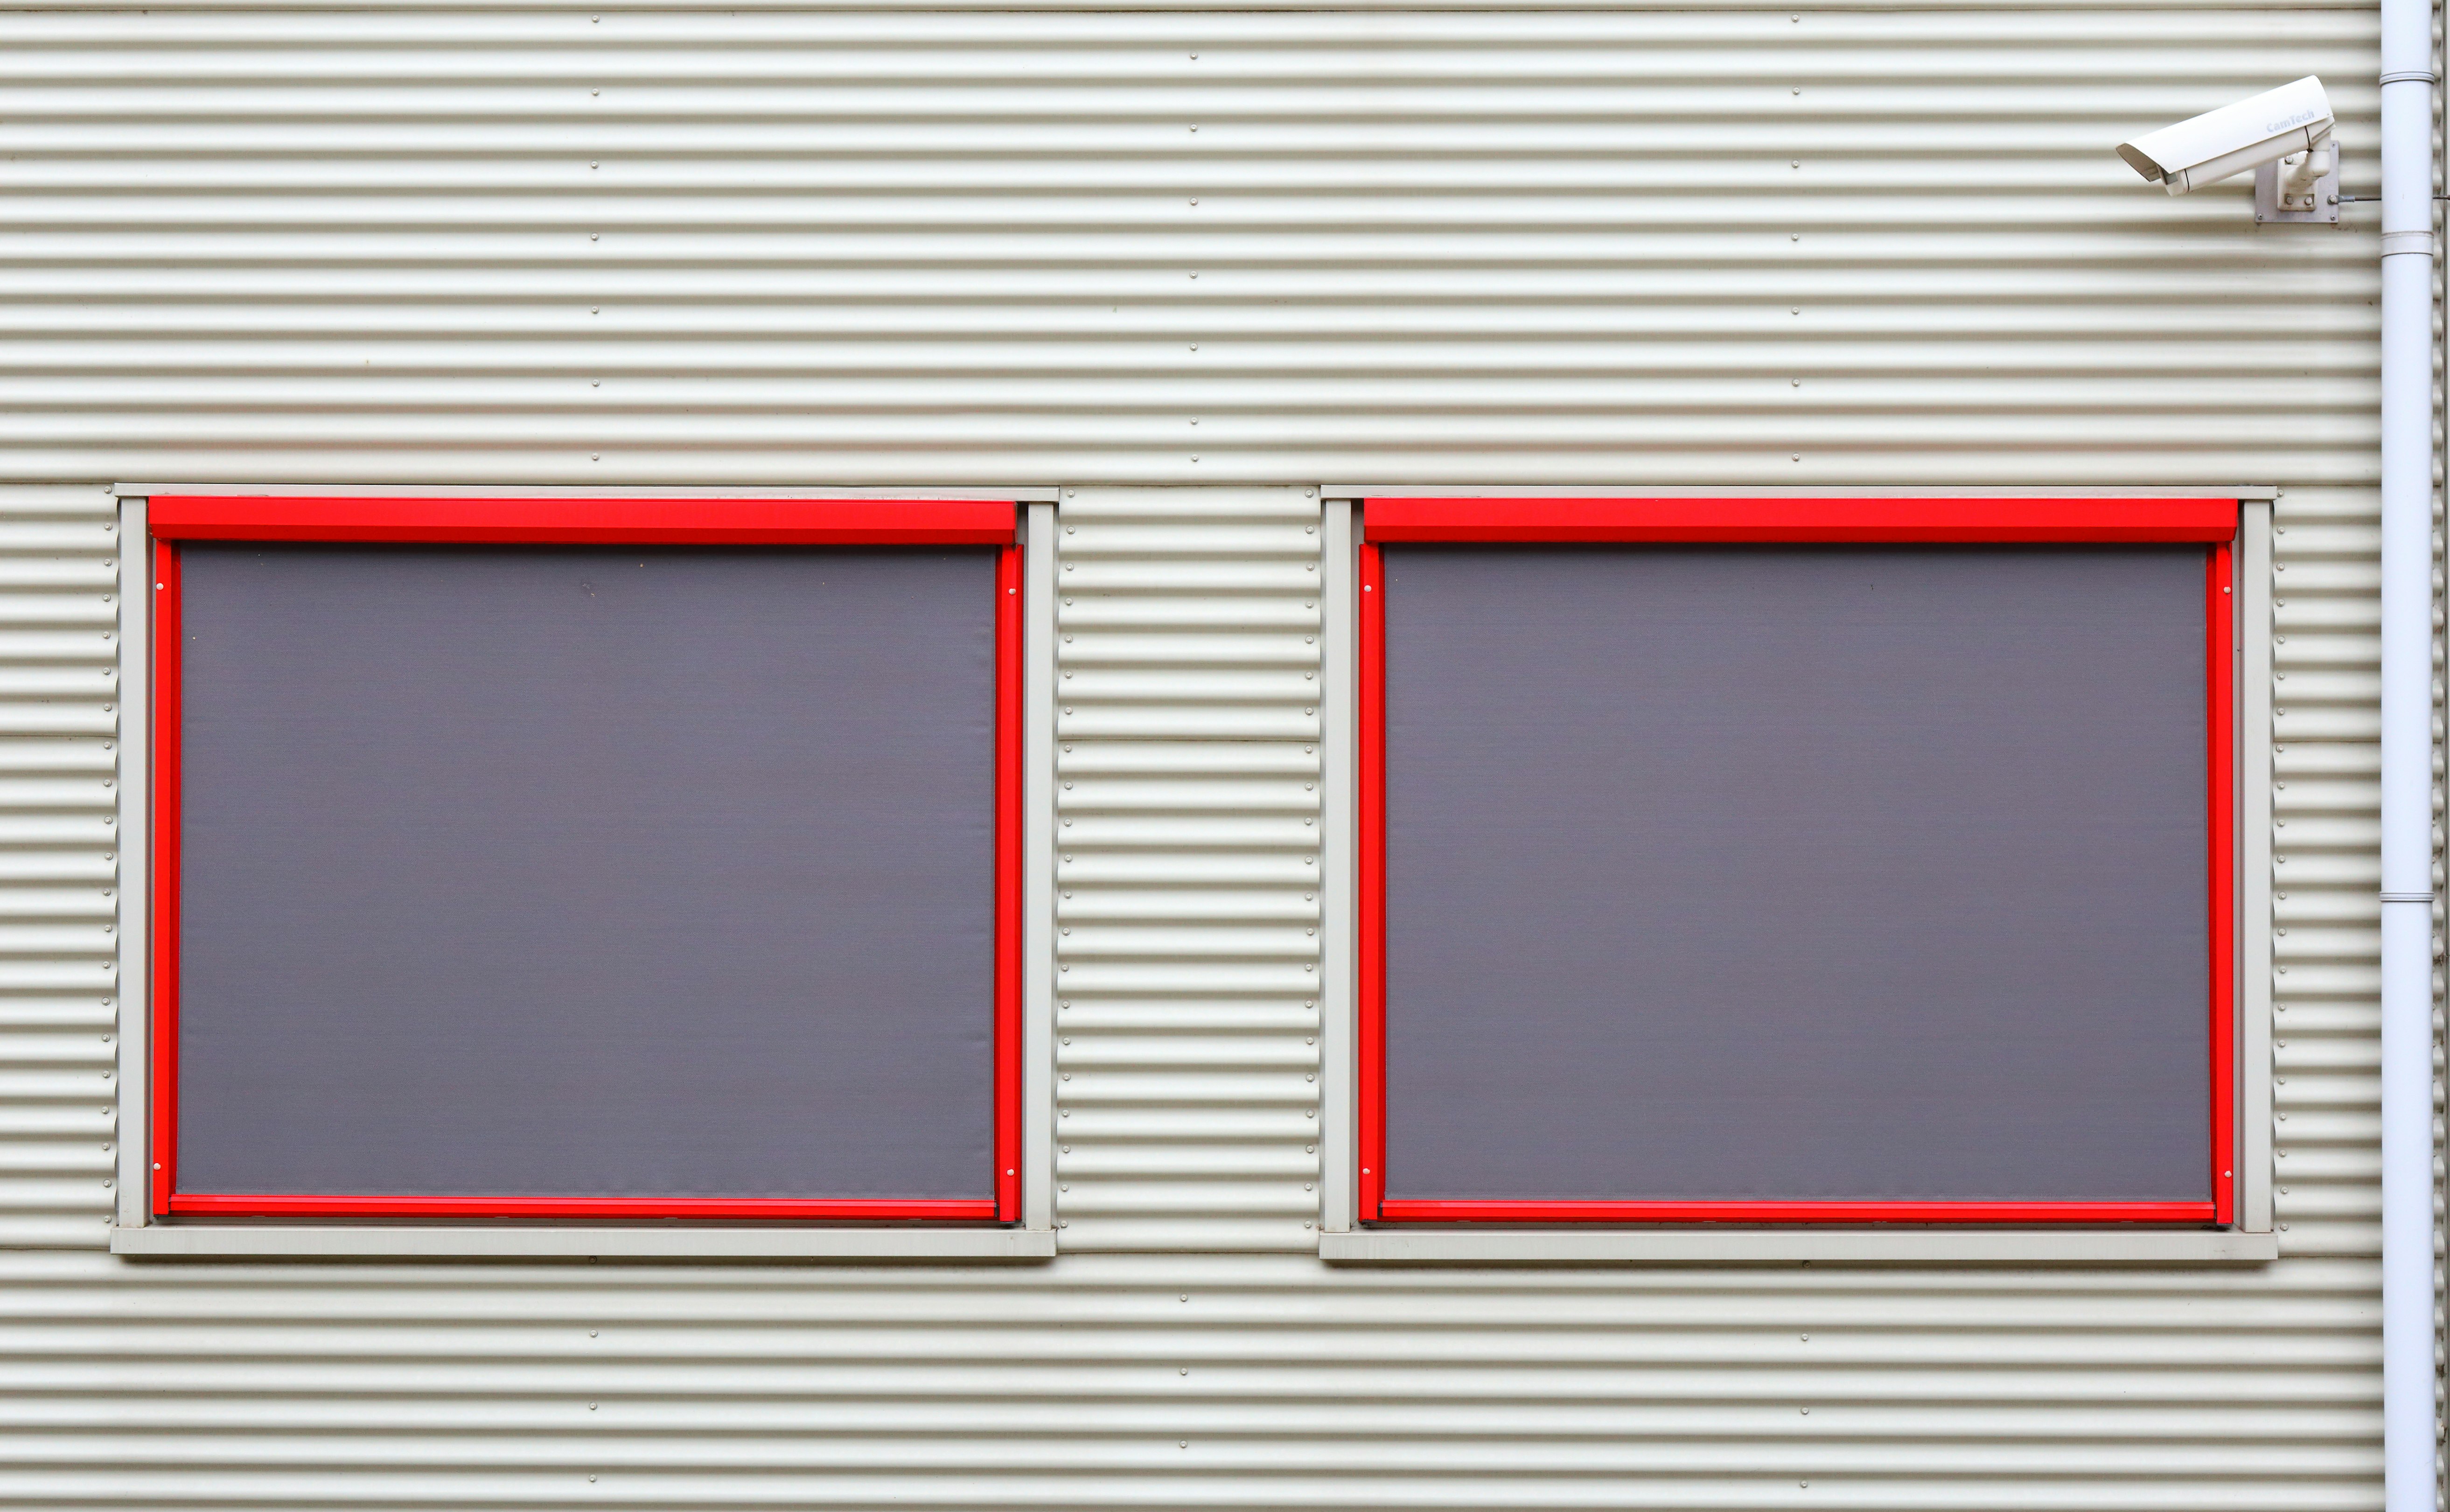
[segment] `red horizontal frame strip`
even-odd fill
[[[2234,498],[2192,497],[2075,498],[1647,497],[1389,497],[1365,500],[1365,537],[1378,542],[1653,542],[2207,543],[2234,538],[2240,507]]]
[[[153,618],[154,816],[150,1211],[155,1216],[530,1218],[566,1219],[1014,1222],[1021,1221],[1021,791],[1022,567],[1014,502],[964,500],[765,500],[388,499],[157,495],[147,503],[157,587]],[[987,1198],[715,1198],[189,1193],[177,1191],[178,944],[182,724],[180,539],[542,544],[614,542],[632,544],[1001,545],[994,577],[996,821],[992,1079],[994,1166]],[[608,508],[614,516],[571,522]]]
[[[645,1219],[908,1219],[996,1221],[998,1205],[991,1199],[735,1199],[423,1196],[307,1196],[274,1194],[180,1194],[170,1197],[167,1212],[174,1215],[274,1216],[411,1216]]]
[[[237,495],[157,495],[147,500],[147,525],[158,539],[468,544],[854,545],[996,545],[1015,541],[1019,506],[1012,500],[942,499],[856,499],[561,498]]]
[[[1538,1223],[1546,1222],[1934,1223],[1946,1224],[2209,1223],[2215,1219],[2214,1204],[2204,1202],[1763,1201],[1481,1201],[1386,1200],[1379,1206],[1382,1221]]]

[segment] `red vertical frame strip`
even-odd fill
[[[1021,1220],[1022,1071],[1023,780],[1023,676],[1022,550],[1008,546],[998,553],[996,647],[997,655],[995,881],[994,1121],[996,1215],[1001,1222]]]
[[[1358,707],[1358,960],[1357,966],[1359,1061],[1358,1119],[1358,1208],[1362,1221],[1379,1221],[1384,1198],[1386,1164],[1385,710],[1384,584],[1380,550],[1366,543],[1359,548]]]
[[[2235,746],[2234,743],[2235,621],[2231,546],[2226,542],[2214,545],[2207,554],[2206,590],[2207,669],[2209,994],[2212,1189],[2216,1225],[2233,1223],[2236,1158],[2235,952]]]
[[[153,545],[152,642],[153,678],[151,716],[154,777],[151,815],[151,893],[150,1210],[156,1215],[166,1215],[175,1183],[175,1134],[177,1115],[178,973],[182,717],[180,579],[177,548],[167,541]]]

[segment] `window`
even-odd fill
[[[1019,1218],[1021,572],[1012,503],[978,501],[154,498],[152,1212],[156,1216],[1012,1220]]]
[[[1370,498],[1360,556],[1358,1213],[1363,1222],[2230,1224],[2236,1189],[2231,567],[2233,499],[1944,500]]]

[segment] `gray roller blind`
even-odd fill
[[[993,552],[301,548],[185,546],[178,1186],[187,1192],[746,1197],[989,1197],[991,1193]]]
[[[2209,1189],[2204,566],[2203,550],[1468,548],[1386,547],[1388,1196],[1419,1199],[2207,1200]]]

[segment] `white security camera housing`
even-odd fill
[[[2147,134],[2117,147],[2117,153],[2148,182],[2159,182],[2173,197],[2302,152],[2306,155],[2302,165],[2316,180],[2330,168],[2329,139],[2335,118],[2319,77],[2309,77]]]

